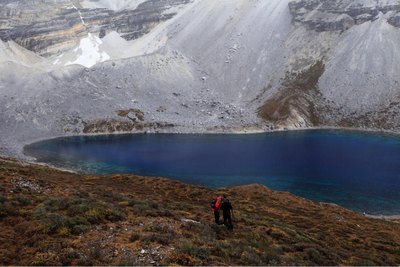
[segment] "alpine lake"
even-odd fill
[[[317,201],[334,203],[355,211],[375,215],[400,215],[400,136],[390,134],[356,131],[330,130],[306,130],[251,134],[135,134],[64,137],[39,142],[26,146],[24,150],[25,154],[36,158],[38,162],[47,163],[57,167],[69,169],[84,173],[100,175],[120,173],[130,173],[143,176],[156,176],[176,179],[186,183],[216,188],[254,183],[262,184],[274,190],[291,192],[296,195]]]

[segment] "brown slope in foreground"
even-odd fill
[[[118,175],[99,177],[83,176],[40,166],[23,164],[7,159],[0,159],[0,265],[93,265],[164,265],[171,264],[194,265],[338,265],[395,265],[400,263],[400,225],[396,222],[371,219],[337,206],[309,201],[286,193],[272,191],[261,185],[251,185],[224,189],[216,191],[161,178],[147,178],[130,175]],[[214,226],[208,205],[212,197],[219,192],[227,193],[235,208],[235,230],[229,233],[223,226]]]

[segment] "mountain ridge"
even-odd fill
[[[4,131],[0,146],[10,155],[21,155],[22,146],[34,140],[72,134],[86,134],[85,125],[90,125],[90,132],[98,133],[129,132],[215,132],[282,129],[295,129],[313,127],[348,127],[398,131],[400,126],[399,100],[400,72],[399,68],[400,52],[397,45],[400,41],[400,30],[397,25],[400,4],[398,0],[386,1],[331,1],[315,0],[277,1],[235,0],[231,2],[204,0],[187,1],[183,0],[145,1],[131,9],[84,8],[81,1],[56,0],[51,5],[34,7],[22,2],[18,3],[22,11],[11,9],[17,2],[10,0],[2,4],[0,15],[0,37],[6,44],[13,35],[16,42],[36,51],[38,57],[24,62],[22,58],[1,59],[0,102],[3,108],[0,118]],[[128,118],[118,115],[118,110],[140,109],[144,116],[144,123],[133,123]],[[41,32],[47,18],[61,16],[55,32]],[[45,11],[42,16],[32,17],[32,8]],[[85,42],[97,52],[93,54],[84,51],[86,46],[78,43]],[[73,62],[85,64],[88,68],[76,65],[64,66]],[[68,31],[75,37],[71,38],[64,31]],[[71,24],[64,22],[71,16]],[[133,21],[128,18],[137,13]],[[140,32],[132,35],[139,26]],[[18,52],[24,49],[13,46]],[[58,10],[57,6],[69,7]]]

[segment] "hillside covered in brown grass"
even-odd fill
[[[139,177],[134,175],[86,176],[61,171],[42,166],[26,164],[3,158],[0,163],[0,265],[239,265],[398,265],[400,261],[400,223],[369,218],[334,205],[314,202],[285,193],[272,191],[262,185],[251,185],[215,190],[188,185],[168,179]],[[209,207],[210,200],[218,193],[226,193],[234,207],[234,228],[233,233],[213,223],[213,215]]]

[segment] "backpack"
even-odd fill
[[[220,209],[222,204],[224,201],[224,200],[223,196],[218,196],[217,198],[212,200],[210,204],[211,208],[214,210],[218,210]]]
[[[216,204],[215,206],[216,202],[216,199],[213,199],[210,203],[210,205],[211,209],[215,210],[216,208]]]

